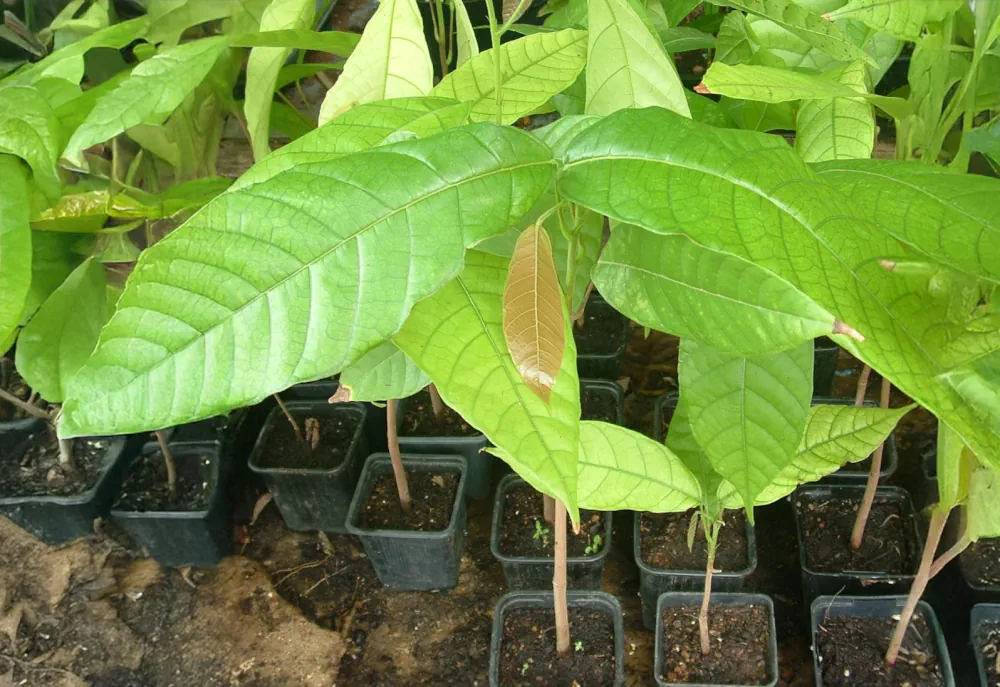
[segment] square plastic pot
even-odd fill
[[[230,552],[232,535],[230,506],[220,481],[220,474],[224,460],[220,442],[189,443],[171,445],[173,457],[177,462],[201,456],[208,456],[210,463],[210,493],[208,505],[203,509],[196,511],[133,511],[111,509],[111,519],[130,535],[134,542],[145,549],[155,559],[165,566],[209,566],[215,564]],[[140,457],[160,451],[157,443],[148,443],[141,451]]]
[[[342,417],[357,424],[344,458],[339,465],[329,468],[302,468],[266,465],[264,452],[275,425],[289,422],[279,407],[272,408],[251,452],[249,463],[250,470],[261,476],[289,528],[296,531],[321,531],[345,533],[347,512],[354,494],[362,461],[368,452],[364,429],[367,408],[361,403],[329,404],[325,399],[315,400],[287,401],[285,405],[294,417]]]
[[[468,465],[462,456],[403,456],[404,467],[408,474],[419,472],[451,472],[460,474],[457,494],[448,526],[443,530],[428,532],[397,530],[377,530],[362,528],[359,523],[362,512],[372,493],[375,477],[393,474],[389,454],[372,454],[365,462],[347,517],[347,529],[349,533],[359,537],[383,585],[390,589],[400,591],[419,591],[450,588],[456,585],[466,533],[466,506],[462,494]]]
[[[859,463],[852,464],[848,463],[833,473],[823,478],[820,483],[833,484],[866,485],[869,471],[861,467]],[[894,476],[898,468],[899,461],[894,432],[887,437],[883,454],[879,480],[882,485]],[[853,405],[853,399],[814,396],[813,405]],[[872,401],[865,401],[865,406],[872,408],[878,407],[878,404]]]
[[[980,584],[971,580],[965,570],[964,558],[968,550],[958,557],[958,566],[962,582],[968,590],[967,594],[970,597],[973,604],[1000,604],[1000,586]]]
[[[897,575],[874,571],[859,571],[823,572],[814,570],[808,566],[806,558],[805,535],[798,509],[793,506],[795,519],[804,597],[807,605],[819,596],[840,594],[866,596],[907,593],[914,579],[914,574]],[[851,498],[861,499],[865,486],[832,485],[828,486],[816,485],[800,487],[789,497],[796,501],[826,501]],[[899,505],[917,548],[913,555],[919,560],[923,538],[919,536],[917,516],[908,492],[898,487],[878,487],[875,499],[886,499]]]
[[[614,424],[621,426],[624,424],[624,392],[620,384],[615,381],[603,379],[580,379],[581,394],[584,389],[607,397],[613,404],[615,408],[615,415]]]
[[[664,681],[661,677],[664,672],[665,652],[662,615],[665,609],[681,607],[700,607],[703,597],[703,593],[685,592],[673,592],[662,594],[656,601],[654,677],[659,687],[740,687],[736,685],[721,685],[701,683],[676,683]],[[768,674],[771,678],[768,682],[762,683],[763,687],[775,687],[779,676],[777,652],[776,630],[773,603],[768,596],[760,594],[718,593],[713,592],[711,598],[711,607],[728,606],[748,606],[754,604],[764,605],[768,610],[769,622],[769,638],[766,661]],[[718,651],[725,651],[725,647],[718,647]]]
[[[1000,604],[977,604],[972,608],[970,620],[970,636],[973,649],[980,683],[981,687],[988,687],[989,683],[986,667],[987,658],[983,655],[982,648],[978,638],[980,625],[986,622],[1000,623]]]
[[[660,397],[656,402],[654,406],[654,417],[653,436],[656,441],[660,442],[664,442],[666,437],[663,428],[664,420],[671,418],[676,409],[679,396],[678,392],[670,392]]]
[[[626,348],[630,330],[629,321],[602,298],[598,296],[592,296],[585,307],[588,312],[598,311],[620,321],[620,328],[612,341],[608,352],[602,353],[578,354],[577,359],[578,374],[580,378],[596,378],[616,380],[619,376],[622,359]]]
[[[128,458],[128,443],[125,437],[101,437],[109,443],[103,469],[95,484],[85,492],[69,496],[0,496],[0,514],[48,544],[54,545],[92,534],[94,520],[107,514],[119,485],[123,468]],[[44,420],[33,418],[5,423],[0,428],[0,442],[10,446],[25,446],[37,432],[48,432]]]
[[[703,592],[705,581],[705,570],[677,570],[658,568],[650,565],[643,559],[641,545],[641,513],[635,513],[633,529],[633,556],[640,575],[640,594],[643,610],[643,622],[646,628],[651,630],[656,627],[657,620],[656,611],[658,600],[665,592]],[[713,599],[716,592],[733,593],[741,592],[747,580],[756,568],[758,560],[754,526],[747,519],[746,524],[747,554],[747,565],[743,569],[735,571],[725,570],[713,573],[712,580]]]
[[[494,456],[481,450],[490,445],[488,440],[482,433],[471,436],[453,436],[449,437],[423,436],[398,436],[400,452],[413,455],[460,455],[466,459],[468,466],[464,491],[465,498],[476,500],[486,498],[490,491],[492,470],[495,462]],[[401,424],[405,411],[410,399],[401,399],[398,404],[397,427]]]
[[[489,687],[502,687],[499,681],[501,646],[503,636],[504,618],[509,611],[526,608],[537,608],[552,609],[554,604],[553,592],[536,591],[515,591],[502,595],[495,608],[490,647],[489,674]],[[615,657],[615,672],[614,687],[618,687],[624,684],[624,634],[622,609],[616,598],[604,592],[596,591],[568,591],[567,596],[567,604],[569,608],[579,608],[602,611],[611,617],[614,625]],[[556,641],[553,633],[552,642]]]
[[[388,451],[386,412],[384,407],[365,402],[366,413],[365,432],[369,452],[384,452]],[[280,393],[282,401],[301,400],[320,400],[325,401],[335,394],[339,387],[338,377],[297,384]]]
[[[815,340],[813,382],[813,396],[828,397],[832,395],[838,360],[840,347],[827,337],[820,337]]]
[[[900,614],[906,602],[906,596],[876,596],[870,597],[848,596],[821,596],[813,601],[810,607],[812,644],[816,687],[823,687],[822,672],[819,648],[819,627],[825,618],[832,617],[884,618]],[[934,636],[934,642],[941,665],[946,687],[954,687],[955,683],[947,645],[933,608],[924,601],[920,601],[915,612],[923,615]]]
[[[526,485],[526,481],[514,474],[504,476],[498,486],[494,501],[490,545],[493,556],[501,563],[509,588],[513,590],[540,590],[551,589],[554,570],[554,561],[552,557],[538,556],[514,556],[500,552],[500,529],[506,493]],[[593,555],[567,558],[567,585],[569,589],[601,590],[605,560],[612,544],[612,512],[604,512],[604,530],[601,551]]]

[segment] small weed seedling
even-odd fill
[[[536,542],[540,542],[543,546],[547,547],[549,542],[549,537],[550,531],[548,527],[544,526],[540,520],[535,520],[534,523],[535,527],[534,528],[533,538]]]
[[[585,549],[585,553],[588,555],[594,555],[601,551],[602,538],[601,538],[600,534],[595,534],[590,537],[589,545]]]

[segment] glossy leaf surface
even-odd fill
[[[386,341],[364,355],[358,360],[345,368],[340,375],[340,385],[349,389],[351,401],[381,401],[406,398],[413,395],[428,385],[431,380],[416,365],[411,359],[390,341]]]
[[[27,300],[31,283],[32,247],[32,237],[29,225],[29,191],[27,171],[18,158],[0,154],[0,341],[7,340],[18,325]]]
[[[5,153],[22,158],[31,168],[35,185],[44,193],[50,202],[54,202],[60,195],[61,185],[57,169],[62,137],[59,121],[54,111],[37,88],[25,86],[0,87],[0,154]]]

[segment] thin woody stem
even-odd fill
[[[293,429],[294,432],[301,443],[306,444],[305,439],[303,434],[301,428],[283,401],[278,393],[274,393],[273,397]]]
[[[543,494],[543,516],[546,522],[550,524],[554,524],[555,518],[555,500],[553,497]]]
[[[439,425],[443,423],[445,411],[445,405],[435,385],[432,382],[428,387],[430,397],[433,411],[436,420]]]
[[[167,479],[168,489],[171,496],[176,495],[176,484],[177,478],[176,465],[168,444],[166,437],[163,431],[155,431],[155,435],[160,447],[163,456],[167,474]]]
[[[709,617],[709,613],[711,594],[717,539],[719,529],[717,524],[711,523],[704,529],[708,546],[708,553],[703,597],[699,614],[699,630],[702,654],[707,656],[710,652]]]
[[[872,461],[863,498],[857,514],[852,534],[851,545],[854,550],[859,550],[862,544],[867,523],[874,501],[879,481],[885,444],[882,442],[872,455]],[[891,384],[887,378],[883,376],[881,384],[880,408],[888,409],[891,390]]]
[[[35,417],[46,419],[50,419],[50,414],[42,409],[21,399],[5,390],[0,387],[0,398]]]
[[[865,365],[864,366],[858,380],[855,399],[855,405],[859,407],[863,406],[869,380],[872,370],[871,366]]]
[[[395,480],[400,501],[401,510],[405,513],[410,513],[412,506],[412,502],[408,486],[407,478],[402,461],[399,445],[397,425],[397,417],[398,401],[394,399],[389,399],[386,404],[387,416],[387,433],[388,447]]]
[[[553,586],[557,655],[562,658],[568,657],[570,650],[570,632],[568,614],[567,587],[567,509],[561,500],[556,500],[555,507],[555,546]]]

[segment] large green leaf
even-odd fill
[[[559,184],[563,197],[620,220],[662,233],[684,232],[703,245],[737,254],[783,277],[866,338],[863,342],[836,335],[835,341],[885,376],[910,397],[953,427],[980,458],[1000,467],[1000,420],[984,421],[990,414],[990,397],[978,391],[989,386],[983,373],[965,369],[961,379],[958,371],[938,358],[941,351],[924,343],[951,320],[947,301],[927,293],[927,277],[897,275],[881,267],[879,259],[902,258],[904,248],[894,239],[875,230],[846,197],[816,176],[782,139],[757,133],[708,127],[659,109],[617,112],[576,136],[565,156]],[[698,202],[691,202],[691,189],[698,189]]]
[[[346,154],[357,152],[385,143],[389,137],[404,132],[410,132],[422,138],[462,124],[467,117],[469,105],[445,98],[417,97],[373,102],[353,108],[325,125],[280,148],[252,167],[235,182],[233,188],[237,189],[262,182],[296,165],[327,160]]]
[[[595,510],[610,511],[626,509],[647,512],[682,512],[700,504],[700,488],[698,482],[682,461],[665,446],[629,429],[603,422],[581,421],[580,426],[580,446],[578,462],[578,499],[580,507]]]
[[[689,411],[692,432],[717,473],[736,487],[747,509],[752,510],[758,497],[793,459],[804,431],[811,401],[814,344],[808,341],[784,352],[748,357],[734,357],[689,339],[682,339],[678,370],[680,385]]]
[[[509,124],[532,112],[573,84],[586,64],[587,32],[572,29],[534,34],[502,44],[500,48],[501,83],[502,92],[500,123]],[[470,117],[472,121],[493,121],[497,120],[495,88],[494,54],[492,49],[481,53],[444,78],[433,90],[434,95],[472,103]]]
[[[327,93],[320,110],[319,123],[324,124],[348,109],[364,103],[379,100],[427,95],[433,86],[433,68],[423,30],[423,22],[415,0],[383,0],[367,25],[357,47],[348,59],[338,80]]]
[[[741,258],[700,245],[684,235],[662,235],[629,225],[617,225],[593,272],[593,280],[601,294],[621,312],[641,325],[708,344],[724,352],[747,355],[776,352],[834,331],[834,317],[795,287],[780,277]]]
[[[29,202],[30,197],[27,173],[20,160],[12,156],[0,154],[0,341],[7,340],[18,325],[25,306],[31,282],[32,248],[29,220],[30,213]]]
[[[160,0],[149,4],[148,13],[150,28],[146,34],[146,38],[150,43],[171,46],[179,43],[183,33],[190,28],[208,22],[226,19],[233,15],[242,3],[238,0],[215,0],[208,2],[190,2],[186,0]]]
[[[32,231],[30,235],[31,241],[31,267],[30,286],[21,315],[21,325],[26,324],[41,305],[50,295],[69,275],[82,260],[81,256],[74,252],[73,245],[79,238],[73,234]]]
[[[875,118],[871,106],[862,98],[834,98],[806,101],[801,104],[796,120],[796,150],[806,162],[818,162],[829,160],[870,158],[874,147],[876,132]],[[856,61],[839,70],[838,81],[858,91],[866,91],[866,65],[860,61]]]
[[[567,318],[566,345],[563,360],[548,403],[536,396],[521,378],[505,344],[502,321],[503,295],[508,265],[506,258],[470,251],[462,274],[430,298],[418,303],[393,341],[431,377],[445,402],[489,438],[497,448],[492,450],[538,490],[562,500],[577,522],[577,458],[579,443],[580,409],[575,347]]]
[[[830,20],[845,19],[856,19],[875,29],[883,30],[901,39],[912,40],[919,38],[924,27],[929,22],[935,22],[960,9],[965,5],[965,0],[850,0],[845,6],[831,12],[827,15]]]
[[[418,392],[430,383],[430,378],[404,353],[390,341],[386,341],[364,355],[354,363],[344,368],[340,375],[340,385],[349,390],[351,401],[382,401],[406,398]]]
[[[87,118],[73,134],[62,155],[70,160],[78,162],[81,151],[93,145],[110,139],[138,124],[161,124],[207,76],[219,57],[228,48],[225,37],[212,37],[184,44],[159,53],[137,66],[119,86],[99,100]]]
[[[726,14],[718,31],[715,60],[729,65],[747,63],[752,57],[755,51],[755,37],[744,14],[738,11]]]
[[[259,161],[270,152],[270,114],[278,74],[291,52],[290,48],[257,47],[252,49],[247,63],[246,80],[246,95],[244,110],[255,160]],[[263,13],[260,27],[262,31],[306,29],[311,25],[316,8],[314,0],[273,0]]]
[[[61,188],[57,165],[62,139],[59,122],[54,111],[36,88],[25,86],[0,87],[0,154],[7,153],[24,159],[32,169],[35,184],[52,203],[59,197]]]
[[[666,108],[686,116],[690,115],[683,87],[672,59],[664,49],[661,40],[653,34],[630,0],[588,0],[588,38],[586,80],[586,110],[588,114],[605,115],[623,108],[657,106]]]
[[[711,516],[720,514],[721,504],[717,496],[722,487],[727,484],[715,470],[706,454],[695,437],[691,426],[689,410],[685,400],[682,395],[678,400],[672,416],[669,420],[669,427],[665,443],[666,447],[678,457],[699,483],[701,504]]]
[[[829,161],[816,167],[820,177],[848,196],[853,207],[892,236],[927,258],[974,276],[1000,282],[1000,205],[996,202],[1000,191],[1000,181],[985,176],[961,174],[942,168],[914,162],[886,160]]]
[[[103,265],[96,258],[90,258],[76,268],[42,305],[32,319],[21,331],[16,352],[16,367],[27,382],[44,399],[52,403],[62,402],[66,396],[67,382],[85,362],[95,347],[102,327],[108,316],[107,285]]]
[[[92,359],[73,380],[60,429],[66,436],[144,431],[211,416],[255,402],[294,383],[331,375],[385,340],[401,326],[414,303],[434,293],[461,269],[465,248],[506,229],[530,209],[551,181],[553,166],[549,150],[526,133],[485,124],[448,131],[428,139],[402,142],[320,163],[300,165],[266,181],[223,194],[163,240],[144,252]]]

